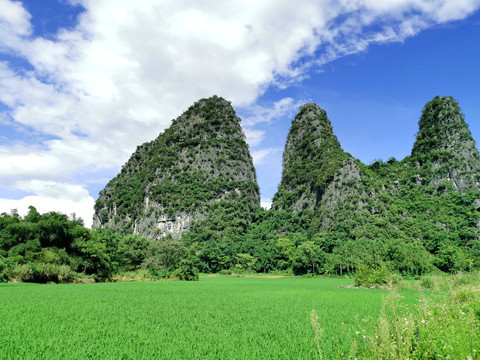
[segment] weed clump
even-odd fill
[[[391,291],[384,299],[379,319],[374,333],[368,336],[369,340],[365,349],[366,357],[361,354],[360,358],[377,359],[429,359],[434,358],[457,359],[478,359],[480,350],[480,276],[476,274],[459,274],[450,277],[432,276],[424,278],[420,283],[425,288],[443,290],[426,296],[422,294],[413,311],[400,303],[401,296],[395,291]]]

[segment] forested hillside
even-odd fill
[[[360,264],[375,268],[386,266],[404,274],[421,274],[437,268],[443,271],[465,270],[479,265],[480,248],[479,237],[480,200],[479,183],[480,167],[479,154],[457,102],[452,97],[437,97],[425,105],[419,123],[419,131],[411,155],[400,161],[390,157],[386,162],[379,160],[367,166],[342,151],[324,111],[312,104],[304,106],[293,121],[284,154],[284,167],[279,191],[275,196],[273,214],[282,208],[303,224],[300,234],[317,255],[312,257],[325,259],[317,263],[317,271],[338,273],[356,270]],[[297,250],[306,243],[297,244],[293,243]],[[280,229],[289,238],[288,229]],[[290,258],[291,262],[295,269],[295,258]],[[318,171],[326,166],[328,170]],[[300,271],[310,271],[306,267]]]
[[[480,162],[479,153],[457,102],[452,97],[436,97],[425,105],[419,121],[419,129],[411,155],[403,159],[378,160],[367,166],[343,151],[325,111],[313,103],[304,105],[293,120],[284,150],[282,177],[270,211],[260,208],[258,187],[250,153],[238,118],[228,101],[217,97],[199,100],[153,141],[139,146],[116,178],[112,179],[101,193],[95,207],[94,230],[83,229],[81,220],[69,220],[63,215],[52,213],[40,215],[33,207],[24,219],[14,213],[0,216],[0,273],[4,280],[20,279],[27,281],[72,281],[86,276],[100,280],[128,271],[142,271],[151,278],[174,276],[178,278],[195,279],[198,272],[284,271],[295,274],[329,274],[374,273],[384,280],[392,274],[415,276],[437,271],[450,272],[480,269]]]
[[[236,226],[239,221],[245,223],[240,226],[246,227],[250,220],[250,215],[260,202],[256,174],[240,122],[229,102],[221,98],[215,96],[208,99],[201,99],[193,105],[183,114],[173,121],[170,127],[152,141],[139,146],[117,176],[111,180],[100,194],[95,206],[94,227],[114,229],[124,234],[131,233],[141,235],[151,239],[160,239],[168,235],[178,239],[190,229],[192,222],[215,222],[218,217]]]

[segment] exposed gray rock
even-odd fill
[[[94,227],[102,227],[145,236],[152,239],[156,239],[171,235],[176,240],[189,230],[193,222],[204,220],[217,204],[241,203],[247,210],[260,205],[259,191],[252,160],[239,119],[228,101],[216,96],[196,102],[183,114],[173,121],[171,126],[154,141],[139,146],[128,162],[122,167],[122,171],[102,191],[95,207]]]
[[[428,184],[437,187],[443,182],[448,181],[454,190],[464,192],[473,189],[478,190],[480,177],[480,157],[474,140],[463,117],[458,103],[451,97],[437,97],[425,105],[419,124],[419,131],[412,152],[412,156],[420,167],[425,169],[430,178]]]

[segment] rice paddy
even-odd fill
[[[346,357],[353,340],[362,341],[362,332],[371,330],[380,313],[384,290],[344,288],[340,285],[350,285],[354,281],[341,279],[203,277],[199,282],[149,282],[49,285],[23,284],[0,284],[0,359],[235,359],[314,359],[319,357],[310,318],[313,309],[317,312],[320,331],[319,346],[325,359]],[[401,291],[403,303],[412,304],[418,297],[417,291]]]

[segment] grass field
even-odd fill
[[[0,359],[186,359],[314,359],[319,357],[314,340],[310,316],[313,308],[317,311],[319,327],[323,330],[319,343],[324,358],[342,358],[342,352],[347,354],[354,338],[361,344],[363,330],[368,330],[379,315],[385,290],[340,288],[336,286],[353,284],[350,280],[334,279],[272,278],[254,278],[204,277],[198,282],[150,282],[53,285],[11,284],[0,285]],[[403,301],[411,305],[418,297],[417,291],[402,291]]]

